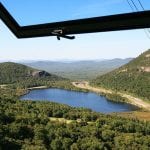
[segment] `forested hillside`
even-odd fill
[[[150,100],[150,50],[149,50],[145,52],[138,57],[127,64],[113,71],[102,76],[97,77],[96,79],[91,82],[92,85],[97,86],[98,86],[114,90],[115,91],[119,91],[129,93],[137,96],[147,100]]]
[[[19,64],[10,62],[5,62],[7,63],[0,63],[0,84],[11,84],[11,85],[20,87],[25,88],[36,86],[41,86],[53,84],[53,82],[57,81],[63,81],[67,79],[65,79],[57,76],[46,72],[46,71],[39,70],[32,68],[28,67],[24,65]]]
[[[50,74],[44,71],[42,71],[28,67],[24,65],[19,64],[10,62],[5,62],[7,63],[0,63],[0,84],[14,83],[19,81],[31,79],[38,78],[49,78],[51,80],[58,80],[62,79],[62,78],[55,75]]]
[[[7,85],[8,87],[15,88],[19,88],[24,89],[41,86],[50,87],[54,87],[72,90],[83,91],[87,91],[85,90],[79,89],[75,87],[71,84],[70,80],[61,77],[47,72],[42,70],[39,70],[19,64],[10,62],[5,62],[7,63],[0,63],[0,85],[3,86]]]

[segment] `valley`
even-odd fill
[[[40,149],[44,150],[49,149],[76,150],[89,148],[93,150],[112,149],[124,149],[128,148],[137,149],[149,149],[150,137],[150,123],[149,110],[150,106],[149,101],[149,77],[150,49],[135,59],[120,67],[96,78],[87,81],[79,79],[79,80],[68,79],[48,72],[43,69],[38,69],[26,66],[21,64],[8,62],[4,63],[0,63],[0,143],[0,149],[12,149],[16,150],[23,149]],[[133,111],[127,103],[130,103],[138,106],[144,108]],[[95,107],[100,107],[104,109],[104,111],[97,111],[94,109],[89,109],[92,105]],[[19,99],[23,96],[28,96],[29,93],[32,97],[28,99]],[[111,109],[112,111],[105,113],[107,109]],[[70,105],[70,103],[75,104],[76,100],[78,105]],[[63,100],[67,100],[69,103],[63,103]],[[49,98],[49,100],[46,99],[46,94]],[[126,113],[124,107],[127,106]],[[91,97],[90,102],[87,100]],[[117,110],[119,105],[120,111]],[[104,104],[100,97],[104,100]],[[96,99],[98,103],[94,103]]]
[[[150,150],[150,0],[82,0],[46,0],[42,1],[30,0],[13,0],[0,0],[0,150]]]
[[[131,58],[123,59],[115,58],[117,59],[105,60],[92,60],[66,61],[42,61],[24,62],[18,62],[25,65],[26,65],[30,67],[36,68],[40,70],[44,70],[51,73],[56,75],[59,76],[70,79],[71,80],[88,80],[95,79],[98,75],[102,75],[111,71],[127,63],[133,59]]]

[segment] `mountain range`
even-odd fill
[[[102,75],[115,69],[127,63],[133,59],[131,58],[124,59],[120,59],[116,58],[118,59],[106,60],[100,60],[82,61],[39,61],[25,62],[21,62],[21,63],[30,67],[36,68],[42,70],[46,70],[46,71],[56,75],[61,76],[65,78],[76,80],[90,80],[95,78],[100,75]]]

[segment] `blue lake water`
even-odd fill
[[[51,88],[50,89],[46,89],[34,90],[31,91],[27,94],[21,97],[21,100],[31,100],[38,101],[36,100],[45,101],[45,100],[47,101],[60,103],[75,107],[80,107],[89,108],[93,110],[93,111],[105,113],[118,112],[123,112],[137,110],[137,107],[134,106],[129,104],[117,103],[109,101],[106,98],[95,93],[89,92],[89,93],[70,91],[61,89]]]

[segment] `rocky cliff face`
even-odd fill
[[[51,75],[47,72],[45,71],[34,71],[32,74],[33,77],[46,77]]]

